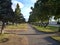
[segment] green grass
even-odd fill
[[[8,30],[12,30],[23,29],[27,29],[27,24],[19,24],[15,25],[8,25],[3,29]]]
[[[46,28],[38,26],[34,26],[33,24],[33,27],[40,31],[47,32],[54,32],[58,31],[58,27],[51,26],[47,26]]]
[[[51,39],[52,37],[55,41],[56,40],[60,42],[60,36],[51,36]]]

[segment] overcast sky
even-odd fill
[[[15,12],[16,4],[19,3],[21,9],[21,13],[25,16],[24,17],[26,20],[27,21],[29,17],[29,12],[31,11],[30,7],[35,5],[34,4],[34,3],[38,0],[12,0],[12,4],[13,2],[12,7]]]

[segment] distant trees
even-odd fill
[[[31,10],[32,8],[32,12],[30,13],[30,17],[28,22],[34,22],[35,19],[35,22],[41,22],[43,25],[43,22],[47,22],[46,25],[48,23],[50,18],[53,16],[55,16],[55,19],[59,19],[60,17],[60,0],[37,0],[37,1],[34,6],[34,9],[32,6]],[[33,21],[33,19],[34,19],[34,20]]]

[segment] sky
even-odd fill
[[[26,20],[27,22],[30,14],[28,13],[32,11],[31,10],[30,8],[34,6],[34,3],[38,0],[12,0],[12,8],[14,12],[15,10],[17,2],[18,3],[19,3],[21,10],[21,12]]]

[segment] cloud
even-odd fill
[[[26,20],[27,22],[29,17],[29,12],[33,11],[29,8],[31,7],[27,7],[23,9],[22,8],[22,12],[24,16],[24,17]]]
[[[23,13],[25,19],[26,19],[27,22],[29,18],[29,16],[30,15],[29,12],[33,11],[30,9],[31,6],[34,7],[34,4],[37,0],[29,0],[29,1],[28,0],[24,0],[29,2],[29,4],[25,5],[25,7],[22,9],[22,13]],[[29,1],[30,1],[30,2]],[[28,6],[27,6],[28,5]]]
[[[31,0],[32,3],[34,3],[38,0]]]
[[[23,9],[24,5],[22,3],[17,0],[12,0],[12,4],[13,2],[12,7],[12,8],[14,12],[17,4],[18,2],[19,4],[21,9],[22,7]]]

